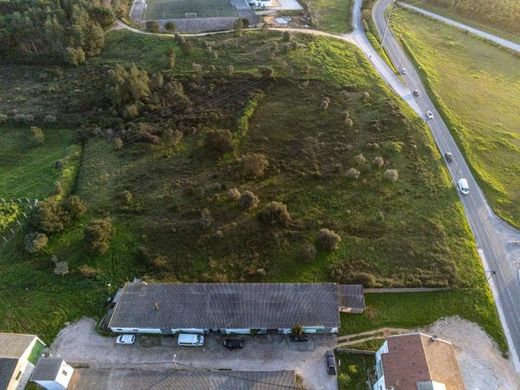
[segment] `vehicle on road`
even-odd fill
[[[327,371],[329,375],[336,375],[337,372],[336,367],[336,363],[334,355],[335,354],[331,351],[326,351],[325,355],[327,367]]]
[[[400,72],[402,75],[406,75],[407,73],[407,72],[406,68],[402,67],[404,68],[401,68]]]
[[[132,334],[122,334],[124,335],[119,335],[116,339],[116,344],[127,345],[131,345],[135,343],[136,336]]]
[[[461,193],[465,195],[469,194],[469,187],[468,182],[466,178],[462,178],[458,180],[457,185],[458,188]]]
[[[427,118],[429,119],[433,119],[433,115],[432,111],[428,110],[426,114]]]
[[[178,345],[181,346],[187,346],[194,347],[203,346],[204,344],[204,335],[196,334],[179,334],[178,339]]]
[[[453,161],[453,157],[452,153],[448,151],[448,152],[445,153],[445,158],[447,162],[451,162]]]
[[[244,344],[242,339],[238,338],[225,338],[223,342],[224,347],[230,350],[237,349],[242,349]]]
[[[307,342],[309,339],[308,335],[304,334],[299,334],[295,335],[291,334],[290,339],[294,342]]]
[[[419,92],[416,88],[413,92],[413,94],[416,98],[417,97],[419,96]]]
[[[357,29],[357,25],[354,24],[353,27],[353,29]]]

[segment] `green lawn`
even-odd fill
[[[373,380],[375,373],[375,360],[373,355],[366,355],[343,352],[339,349],[335,349],[335,354],[338,370],[338,384],[339,390],[367,390],[367,381],[370,377]]]
[[[230,1],[226,0],[148,0],[144,19],[149,20],[180,18],[184,18],[186,13],[194,13],[198,18],[213,17],[219,17],[236,16],[236,12]]]
[[[354,1],[352,0],[303,0],[310,12],[313,23],[317,29],[332,33],[340,34],[344,34],[352,31],[352,8]]]
[[[520,145],[520,100],[520,58],[512,55],[505,51],[445,25],[399,8],[393,20],[393,27],[401,37],[426,77],[427,82],[447,120],[451,130],[477,177],[493,208],[502,218],[516,226],[520,226]]]

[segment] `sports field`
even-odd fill
[[[230,0],[147,0],[147,7],[145,12],[144,19],[149,20],[169,19],[191,17],[230,17],[237,16],[236,12]]]

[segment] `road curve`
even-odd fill
[[[406,75],[402,75],[405,84],[409,90],[419,90],[419,95],[415,100],[422,112],[423,119],[426,111],[430,110],[434,115],[433,119],[427,121],[439,149],[442,155],[449,151],[453,156],[453,162],[447,163],[447,167],[452,177],[454,184],[462,177],[468,180],[470,191],[468,195],[459,194],[468,220],[475,236],[479,254],[483,261],[485,270],[489,273],[489,281],[509,346],[513,363],[517,372],[520,371],[520,363],[518,359],[518,352],[520,348],[520,283],[518,270],[520,258],[520,248],[515,243],[520,241],[520,232],[496,216],[489,206],[484,195],[472,174],[450,132],[430,98],[416,70],[390,29],[385,18],[385,11],[394,0],[378,0],[374,6],[372,16],[379,34],[384,37],[384,46],[391,60],[398,69],[406,68]]]
[[[470,32],[470,33],[487,40],[506,48],[513,50],[520,53],[520,44],[518,44],[500,37],[467,25],[448,18],[442,16],[427,10],[417,7],[413,5],[401,2],[398,2],[398,5],[416,12],[433,19],[440,21],[444,23],[455,27],[464,31]]]

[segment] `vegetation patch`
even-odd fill
[[[344,34],[352,31],[352,8],[354,1],[352,0],[303,0],[310,14],[311,20],[314,27],[327,32],[339,34]]]

